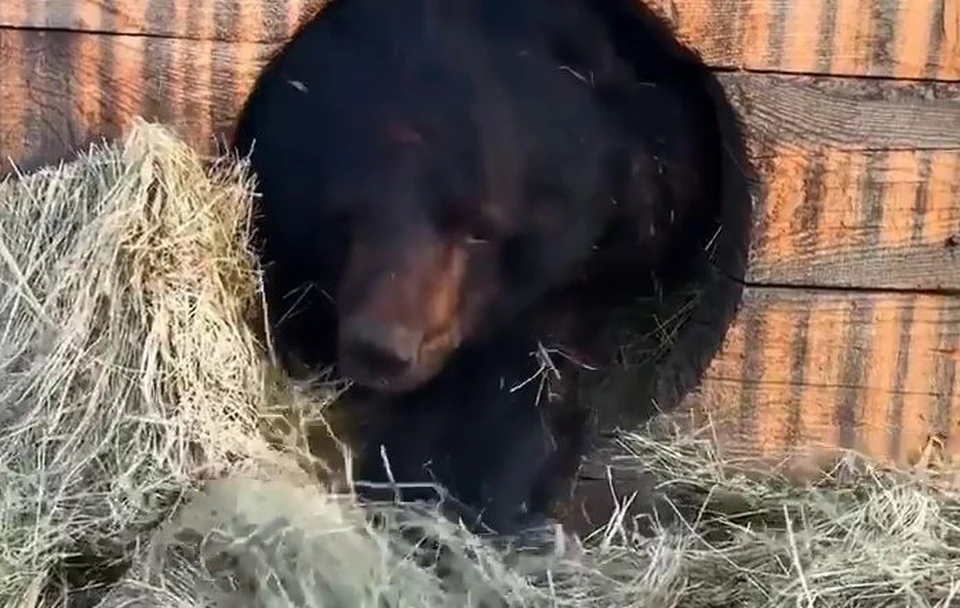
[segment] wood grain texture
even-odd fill
[[[770,71],[960,80],[960,0],[643,0],[673,24],[679,37],[698,51],[707,63],[720,67]],[[0,26],[118,33],[132,35],[228,41],[277,42],[289,35],[299,22],[321,9],[326,0],[137,0],[5,0],[0,5]]]
[[[721,447],[729,456],[775,462],[788,457],[819,460],[837,455],[837,448],[855,449],[884,462],[904,466],[915,463],[930,434],[943,434],[948,455],[960,457],[960,316],[960,297],[932,295],[751,288],[745,294],[743,308],[720,353],[707,372],[700,390],[689,397],[683,415],[694,428],[713,424]]]
[[[237,44],[67,32],[0,30],[0,131],[0,160],[12,159],[22,170],[58,161],[95,138],[119,136],[136,116],[168,122],[190,143],[206,150],[214,150],[214,138],[230,134],[235,116],[263,64],[277,47],[273,44],[247,43]],[[10,167],[0,166],[1,174]]]
[[[940,83],[928,81],[796,76],[773,74],[722,73],[717,76],[725,86],[728,95],[748,118],[750,135],[759,143],[780,142],[796,150],[828,148],[846,151],[904,149],[960,149],[960,83]]]
[[[799,151],[776,146],[769,155],[759,159],[766,182],[766,195],[756,208],[758,212],[747,280],[760,284],[913,290],[955,291],[960,289],[960,249],[956,246],[960,233],[960,150],[878,150],[844,151],[833,148]]]
[[[747,280],[758,283],[899,289],[960,289],[960,273],[956,272],[958,251],[951,243],[960,235],[960,84],[888,80],[767,75],[719,74],[731,101],[744,118],[751,151],[765,184],[766,195],[756,206],[757,221]]]
[[[302,21],[323,8],[328,0],[193,0],[186,2],[175,0],[47,0],[43,2],[32,0],[5,0],[0,6],[0,27],[74,31],[213,41],[256,42],[279,42],[289,37]]]
[[[951,80],[960,80],[960,50],[957,33],[960,23],[957,0],[646,0],[673,23],[679,37],[698,51],[709,64],[720,67],[797,73]]]
[[[960,289],[960,273],[956,272],[958,248],[951,245],[960,233],[960,84],[732,73],[718,75],[744,121],[752,156],[760,169],[765,195],[756,202],[756,224],[748,281],[762,283],[900,289]],[[0,30],[0,159],[10,158],[24,170],[60,159],[94,138],[118,136],[136,115],[171,123],[193,144],[212,151],[215,137],[228,137],[237,112],[262,65],[278,44],[184,40],[67,32]]]

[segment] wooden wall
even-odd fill
[[[767,182],[766,195],[756,203],[757,217],[747,292],[742,313],[689,410],[699,420],[709,413],[727,450],[743,455],[777,458],[793,447],[853,447],[902,465],[914,459],[930,433],[946,434],[948,453],[960,452],[960,0],[649,0],[714,67],[747,122],[752,154]],[[213,137],[226,133],[263,60],[321,0],[1,0],[0,5],[0,155],[28,169],[63,157],[95,135],[116,136],[135,114],[170,122],[197,145],[210,146]]]

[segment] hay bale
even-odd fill
[[[258,413],[271,393],[262,351],[242,318],[259,296],[258,268],[245,239],[251,207],[251,190],[240,165],[221,161],[210,171],[205,170],[199,156],[161,127],[141,124],[122,145],[98,145],[75,162],[3,182],[0,194],[0,464],[0,599],[38,595],[53,574],[68,576],[64,564],[110,569],[127,559],[145,531],[154,528],[188,487],[231,470],[281,463],[257,433]]]
[[[325,399],[306,397],[277,373],[244,319],[261,302],[258,268],[248,247],[251,186],[243,164],[220,158],[210,166],[163,127],[139,123],[125,141],[97,146],[76,161],[0,184],[0,476],[0,606],[22,608],[46,606],[149,607],[249,606],[269,608],[300,606],[636,606],[641,607],[948,606],[960,591],[960,505],[955,496],[862,463],[805,489],[773,476],[758,479],[732,474],[707,442],[676,434],[624,435],[614,467],[653,477],[668,509],[644,514],[648,522],[628,520],[622,507],[605,527],[571,551],[542,555],[476,538],[430,509],[395,505],[367,505],[318,483],[308,458],[263,434],[278,409],[306,417],[320,415]],[[444,550],[409,535],[410,530],[426,531]]]

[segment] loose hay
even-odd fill
[[[15,598],[38,593],[73,555],[107,569],[128,558],[144,532],[156,526],[185,488],[230,470],[283,464],[257,434],[258,413],[270,395],[262,354],[242,318],[259,291],[255,261],[245,247],[251,192],[239,166],[222,162],[207,176],[198,157],[159,127],[142,126],[121,146],[98,146],[75,162],[4,183],[0,192],[0,321],[4,330],[0,347],[0,505],[0,597]]]
[[[535,556],[486,544],[430,511],[381,505],[363,510],[350,495],[332,493],[316,482],[301,457],[260,433],[277,407],[317,413],[323,402],[309,401],[279,378],[244,320],[260,298],[257,266],[247,247],[250,186],[242,165],[223,158],[210,167],[162,127],[140,123],[123,143],[98,145],[75,162],[0,184],[0,465],[0,604],[7,606],[193,607],[198,606],[477,606],[501,601],[517,606],[751,606],[949,606],[960,588],[960,509],[955,497],[861,463],[804,490],[770,477],[761,480],[732,475],[705,443],[681,436],[648,434],[624,436],[615,467],[652,475],[670,507],[648,515],[654,532],[644,535],[619,512],[581,548],[562,555]],[[447,549],[439,567],[427,559],[433,550],[400,533],[413,527],[428,530]],[[370,511],[383,515],[386,524],[372,527]]]

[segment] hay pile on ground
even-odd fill
[[[387,525],[376,529],[350,495],[332,493],[316,482],[310,463],[297,449],[301,440],[267,441],[263,432],[278,408],[303,418],[318,417],[323,400],[307,398],[277,374],[244,321],[260,300],[256,263],[246,247],[251,193],[243,166],[224,159],[205,169],[196,155],[160,126],[139,124],[126,141],[95,148],[73,163],[0,184],[0,468],[0,605],[9,607],[66,606],[267,606],[478,606],[496,599],[518,606],[947,606],[960,588],[960,509],[954,498],[870,469],[802,491],[778,480],[754,481],[729,475],[703,443],[680,437],[630,436],[617,466],[652,474],[683,517],[645,534],[618,516],[578,551],[539,557],[485,544],[429,511],[378,505]],[[439,568],[426,558],[431,551],[398,533],[411,526],[429,529],[449,550]]]
[[[157,129],[141,128],[121,147],[100,147],[69,164],[5,183],[0,191],[0,320],[4,329],[0,349],[0,522],[0,595],[38,594],[51,574],[69,578],[73,566],[84,571],[90,559],[106,570],[122,563],[188,487],[229,472],[285,465],[257,434],[257,412],[270,396],[266,365],[242,318],[257,294],[256,265],[245,247],[250,188],[236,165],[221,164],[207,177],[200,164],[176,141]]]

